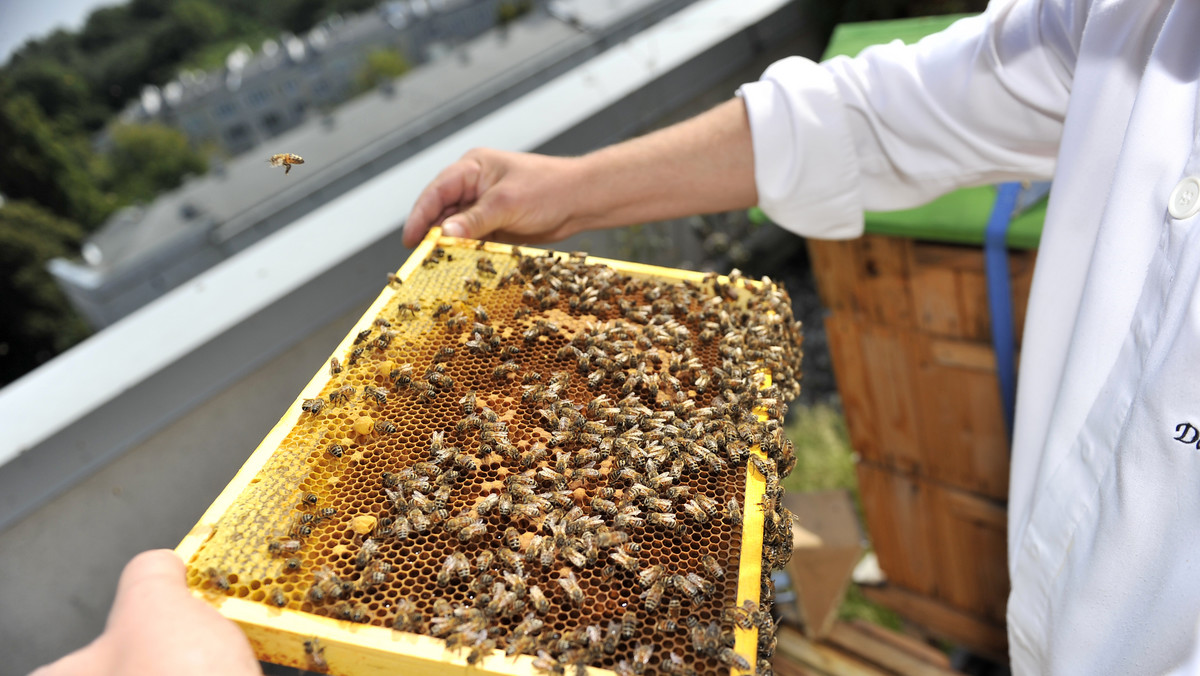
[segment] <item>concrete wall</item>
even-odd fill
[[[0,674],[20,674],[90,642],[101,631],[122,566],[133,554],[147,549],[175,547],[232,476],[366,308],[365,304],[322,327],[297,344],[171,424],[5,532],[0,541]]]

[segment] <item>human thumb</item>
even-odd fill
[[[478,203],[470,208],[447,218],[442,225],[443,235],[453,237],[459,237],[477,239],[483,239],[494,228],[489,228],[485,216],[485,207]]]

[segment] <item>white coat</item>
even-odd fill
[[[1007,610],[1012,665],[1016,674],[1160,674],[1180,664],[1193,653],[1200,608],[1200,398],[1200,119],[1200,2],[1193,0],[994,0],[984,15],[963,20],[911,47],[893,43],[818,65],[800,58],[785,59],[739,90],[750,115],[760,204],[777,222],[803,235],[847,238],[862,233],[862,211],[911,207],[958,187],[1022,179],[1054,179],[1022,342],[1008,510],[1011,593]]]

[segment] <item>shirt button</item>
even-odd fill
[[[1176,219],[1186,219],[1200,212],[1200,178],[1194,177],[1186,177],[1176,185],[1170,197],[1168,209],[1170,216]]]

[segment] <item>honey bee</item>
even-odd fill
[[[329,668],[324,656],[324,648],[321,646],[318,638],[314,637],[304,641],[304,650],[309,662],[310,667],[318,671],[325,671]]]
[[[399,276],[394,273],[387,273],[388,286],[393,287],[402,285],[402,280]]]
[[[742,511],[736,497],[731,497],[726,504],[725,516],[734,525],[742,525]]]
[[[290,153],[273,154],[268,160],[268,165],[272,167],[285,166],[285,176],[289,173],[292,166],[297,165],[304,164],[304,159],[298,155]]]
[[[394,434],[398,431],[398,427],[390,421],[382,420],[374,423],[374,429],[377,433],[384,434]]]
[[[439,319],[443,316],[450,312],[453,309],[450,303],[440,303],[434,311],[433,316],[434,319]]]
[[[464,289],[469,293],[477,293],[482,290],[482,284],[478,279],[464,278],[463,283]]]
[[[654,646],[650,644],[639,642],[635,648],[633,658],[633,673],[640,675],[644,673],[653,655],[654,650]]]
[[[468,320],[464,315],[456,314],[446,318],[445,325],[448,330],[461,330],[465,328]]]
[[[573,571],[568,571],[565,576],[558,577],[558,582],[565,592],[572,603],[577,606],[582,606],[585,599],[584,593]]]
[[[272,540],[268,545],[268,551],[273,555],[293,554],[297,552],[301,549],[302,545],[301,541],[293,539]]]
[[[352,386],[346,385],[336,389],[328,395],[329,403],[341,405],[350,400],[356,392],[356,389]]]
[[[476,262],[476,267],[477,271],[484,274],[495,275],[497,271],[490,259],[484,258],[479,258]]]
[[[340,362],[337,357],[331,357],[329,365],[329,372],[331,376],[335,376],[341,373],[343,369]]]
[[[482,520],[478,520],[466,526],[457,534],[460,541],[466,543],[481,537],[486,534],[488,529],[486,524]]]
[[[461,552],[455,551],[448,555],[444,561],[442,568],[438,575],[437,581],[440,586],[446,586],[450,584],[456,576],[459,580],[466,580],[470,575],[470,562]]]
[[[339,444],[332,444],[327,448],[327,452],[332,456],[339,459],[343,457],[345,452],[345,448]]]
[[[512,361],[506,361],[497,366],[493,371],[492,374],[493,379],[502,380],[506,378],[511,374],[516,373],[520,368],[518,364]]]
[[[729,647],[722,647],[718,652],[718,657],[722,663],[728,666],[747,671],[750,669],[750,663],[743,657],[735,652]]]
[[[707,574],[717,579],[723,579],[725,575],[725,571],[711,554],[706,554],[702,559],[701,563]]]
[[[411,384],[413,376],[413,365],[405,363],[392,370],[389,377],[397,387],[404,387]]]
[[[275,587],[271,589],[269,596],[271,603],[279,607],[287,605],[288,601],[287,597],[281,588]]]
[[[319,398],[307,399],[303,400],[301,404],[301,410],[308,412],[313,415],[319,414],[325,405],[325,399],[317,397]]]
[[[363,543],[356,556],[356,567],[360,569],[365,568],[378,553],[379,547],[376,541],[368,537]]]
[[[451,347],[443,347],[437,352],[433,358],[434,363],[438,363],[448,361],[454,357],[456,351]]]
[[[530,585],[528,589],[527,595],[536,612],[544,615],[548,613],[550,609],[550,604],[548,599],[538,585]]]
[[[364,396],[374,399],[379,404],[386,404],[388,397],[388,393],[386,389],[369,385],[365,385],[363,388],[363,392]]]
[[[412,601],[408,597],[403,597],[397,600],[396,605],[397,614],[392,626],[398,631],[415,632],[419,631],[424,623],[424,615]]]
[[[349,365],[353,366],[364,353],[366,348],[360,346],[355,348],[351,351],[350,356],[348,360]]]
[[[302,501],[310,505],[316,505],[319,499],[315,493],[310,492],[303,495]]]
[[[415,316],[421,309],[419,302],[412,301],[414,302],[403,302],[398,304],[397,310],[397,314],[402,317],[407,314],[409,316]]]
[[[231,587],[231,582],[228,576],[218,571],[214,566],[207,569],[206,573],[213,586],[223,591],[228,591]]]

